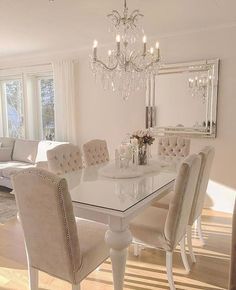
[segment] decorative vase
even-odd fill
[[[147,165],[148,161],[148,144],[144,144],[144,145],[138,147],[138,164],[141,165]]]

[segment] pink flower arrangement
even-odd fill
[[[140,130],[136,131],[131,135],[131,139],[137,139],[137,140],[139,147],[141,147],[147,144],[148,145],[152,145],[155,139],[153,135],[153,133],[150,129],[146,129],[144,130]]]

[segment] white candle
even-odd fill
[[[143,37],[143,55],[146,55],[147,45],[147,38],[145,34]]]
[[[118,35],[116,36],[117,48],[117,54],[120,54],[120,43],[121,39],[120,35]]]
[[[154,48],[152,47],[151,46],[150,51],[150,52],[152,56],[154,52]]]
[[[155,47],[157,51],[157,53],[158,59],[160,56],[160,50],[159,46],[160,46],[158,41],[157,40]]]
[[[95,60],[97,57],[97,51],[98,41],[96,40],[94,40],[93,47],[93,56]]]

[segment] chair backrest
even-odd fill
[[[173,136],[170,136],[166,137],[162,137],[158,138],[158,155],[162,156],[181,157],[185,157],[189,155],[190,149],[190,139],[181,137]]]
[[[48,167],[49,171],[59,175],[78,170],[82,168],[82,159],[81,152],[78,146],[77,146],[70,144],[62,144],[52,149],[47,151]]]
[[[87,166],[91,166],[103,163],[109,161],[109,154],[106,141],[104,140],[100,140],[96,139],[88,142],[83,145],[83,149],[85,165]]]
[[[196,154],[188,156],[181,164],[177,176],[174,187],[174,196],[170,203],[164,231],[165,232],[165,236],[170,246],[170,247],[174,248],[178,244],[185,234],[189,219],[191,208],[199,174],[201,162],[201,157]]]
[[[198,153],[201,157],[202,161],[198,180],[196,190],[194,197],[193,204],[191,212],[189,221],[189,225],[193,225],[193,224],[197,218],[201,215],[204,204],[206,193],[207,188],[210,175],[210,172],[215,152],[214,148],[211,146],[206,146]]]
[[[232,228],[232,234],[231,251],[231,260],[230,273],[229,288],[227,289],[232,290],[236,290],[236,202],[235,202],[233,215]]]
[[[59,177],[45,170],[35,168],[31,168],[22,171],[13,177],[13,185],[18,207],[21,222],[24,234],[25,242],[30,266],[62,279],[66,280],[72,283],[75,279],[75,272],[80,268],[80,251],[77,230],[71,199],[68,190],[66,180]]]

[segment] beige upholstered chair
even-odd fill
[[[214,148],[210,146],[206,146],[198,153],[201,158],[201,166],[199,176],[195,193],[189,221],[187,229],[187,236],[188,246],[191,258],[193,262],[196,262],[192,246],[192,227],[196,220],[197,222],[197,229],[198,235],[202,243],[204,244],[204,241],[202,233],[201,222],[201,215],[204,204],[205,197],[210,174],[210,172],[214,156]],[[152,204],[159,208],[163,208],[168,209],[170,203],[174,196],[173,191],[160,200]]]
[[[166,136],[168,137],[163,137],[158,139],[158,155],[162,157],[171,157],[175,158],[175,157],[179,158],[183,158],[188,156],[190,151],[190,139],[181,137],[173,136]],[[173,192],[172,192],[167,193],[166,191],[166,195],[160,200],[154,201],[152,205],[161,208],[168,209],[170,201],[172,197]]]
[[[71,283],[73,290],[80,289],[79,283],[109,256],[109,251],[104,242],[104,236],[107,229],[105,225],[80,219],[75,220],[71,199],[68,190],[66,180],[60,177],[42,169],[33,168],[22,171],[13,177],[13,184],[23,230],[27,255],[30,283],[30,290],[38,290],[38,271],[42,271]]]
[[[193,262],[196,262],[192,247],[192,227],[196,220],[197,222],[197,229],[198,235],[202,243],[204,244],[204,241],[202,233],[201,224],[201,216],[206,194],[210,173],[215,152],[214,148],[210,146],[206,146],[198,153],[201,158],[201,165],[199,177],[194,198],[190,216],[187,229],[187,236],[188,246],[191,258]]]
[[[103,163],[109,161],[109,154],[106,141],[104,140],[100,140],[96,139],[88,142],[83,145],[83,149],[85,165],[87,166],[91,166]]]
[[[59,175],[78,170],[82,168],[82,158],[80,150],[77,146],[70,144],[62,144],[52,149],[47,151],[48,167],[49,171]]]
[[[231,262],[230,273],[229,290],[236,290],[236,201],[235,203],[233,216],[232,229],[232,234],[231,251]]]
[[[169,137],[164,137],[158,138],[158,155],[162,156],[179,157],[185,157],[189,155],[190,149],[190,139],[174,136],[167,136]]]
[[[148,245],[165,250],[166,252],[166,258],[167,274],[170,287],[171,290],[175,289],[172,270],[172,266],[173,252],[178,244],[180,243],[181,249],[181,253],[185,268],[189,272],[189,267],[185,251],[185,236],[191,210],[191,207],[198,178],[200,168],[201,160],[200,156],[194,154],[185,159],[181,165],[178,172],[174,187],[174,197],[171,201],[169,210],[162,209],[158,209],[152,206],[143,211],[140,215],[133,220],[130,226],[131,231],[136,242],[141,244]]]

